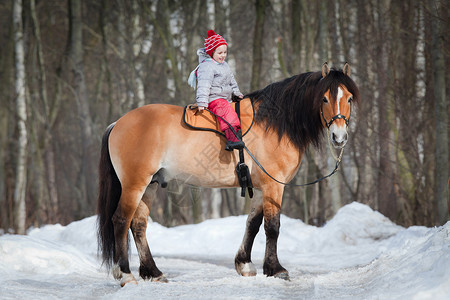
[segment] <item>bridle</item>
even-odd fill
[[[324,116],[322,108],[323,104],[321,105],[320,110],[321,115],[325,124],[327,128],[328,133],[333,122],[339,119],[343,119],[345,122],[347,128],[349,126],[349,122],[351,115],[352,107],[352,103],[350,100],[350,113],[348,118],[341,114],[338,114],[332,117],[330,121],[328,123]],[[332,155],[336,162],[336,168],[333,172],[333,173],[338,170],[337,169],[342,159],[343,151],[344,148],[341,148],[341,150],[339,156],[336,155],[332,149],[332,147],[330,139],[330,134],[328,134],[328,139],[327,137],[329,148],[330,146],[330,151]]]
[[[352,102],[350,102],[350,113],[348,118],[341,114],[338,114],[331,118],[331,119],[328,123],[324,116],[322,108],[322,104],[320,109],[321,115],[326,126],[329,129],[333,122],[339,119],[343,119],[344,120],[347,127],[349,126],[349,122],[351,114]]]

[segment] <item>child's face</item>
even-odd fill
[[[222,45],[218,47],[217,47],[214,52],[213,55],[213,59],[218,62],[221,63],[222,63],[225,61],[227,54],[227,45]]]

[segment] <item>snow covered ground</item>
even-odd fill
[[[334,218],[321,228],[305,225],[302,221],[282,216],[278,250],[280,262],[290,273],[291,281],[265,277],[262,273],[262,262],[264,254],[265,238],[262,227],[255,241],[252,258],[258,270],[257,277],[247,278],[238,276],[234,269],[234,256],[240,244],[245,226],[246,216],[231,217],[206,221],[200,224],[166,228],[156,223],[150,223],[147,234],[156,263],[169,279],[170,283],[156,283],[144,281],[138,277],[138,261],[136,249],[132,247],[131,270],[139,281],[138,285],[128,285],[123,288],[101,266],[97,256],[96,223],[95,216],[65,226],[50,225],[30,230],[27,236],[6,235],[0,236],[0,299],[268,299],[450,299],[450,222],[439,228],[414,227],[406,228],[395,225],[382,215],[359,203],[353,203],[341,208]]]

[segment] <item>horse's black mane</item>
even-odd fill
[[[321,72],[310,72],[301,74],[273,83],[262,89],[251,93],[247,95],[255,105],[257,111],[255,119],[256,123],[266,123],[266,131],[273,130],[277,132],[279,139],[286,135],[299,150],[304,150],[310,142],[317,148],[320,144],[320,137],[323,130],[323,126],[321,120],[320,110],[324,93],[329,89],[331,89],[332,98],[336,97],[339,85],[343,84],[353,95],[354,104],[359,102],[359,93],[356,85],[351,78],[346,75],[340,70],[331,69],[329,74],[323,78]]]

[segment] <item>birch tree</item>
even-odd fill
[[[15,82],[17,121],[18,134],[17,153],[15,190],[14,191],[15,216],[14,221],[16,232],[20,234],[25,234],[26,214],[26,207],[25,202],[27,178],[26,167],[27,159],[27,155],[26,151],[27,147],[27,135],[26,124],[27,118],[25,92],[25,86],[26,82],[25,77],[24,50],[22,15],[22,0],[15,0],[13,6],[13,22],[15,50],[15,70],[16,68]]]

